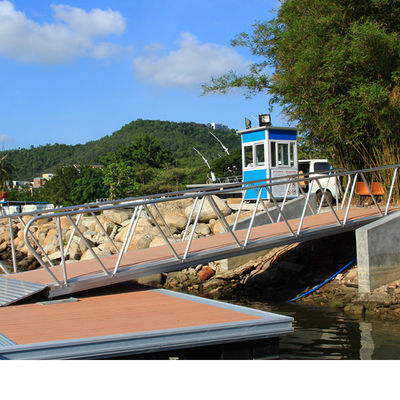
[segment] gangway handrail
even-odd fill
[[[79,235],[99,266],[99,272],[111,277],[119,273],[124,255],[128,250],[143,210],[159,232],[165,243],[170,248],[172,257],[178,263],[187,261],[191,255],[191,245],[194,239],[194,234],[204,202],[208,201],[218,218],[224,231],[231,236],[239,249],[246,249],[249,244],[250,234],[254,226],[255,215],[260,204],[269,217],[271,223],[275,223],[282,219],[288,230],[288,234],[294,237],[299,237],[303,234],[302,225],[307,209],[311,209],[313,213],[319,213],[324,199],[328,204],[328,208],[334,215],[338,225],[344,227],[347,222],[351,202],[354,195],[354,185],[359,176],[366,181],[365,174],[394,169],[393,176],[385,210],[381,210],[369,186],[368,187],[371,196],[380,216],[387,215],[396,178],[400,164],[350,171],[343,169],[329,170],[307,176],[303,173],[289,176],[264,179],[243,183],[224,184],[212,187],[200,188],[154,195],[112,200],[102,203],[91,203],[55,209],[21,213],[14,216],[25,226],[24,235],[25,244],[43,268],[47,271],[56,286],[67,286],[70,282],[66,260],[73,236]],[[257,201],[250,220],[244,240],[239,240],[235,232],[244,201],[244,194],[233,226],[229,224],[212,197],[237,192],[239,189],[244,193],[253,189],[257,194]],[[44,218],[57,220],[58,237],[61,255],[61,267],[63,274],[62,281],[56,277],[52,271],[54,265],[35,236],[31,229],[37,221]],[[177,241],[157,206],[163,203],[186,199],[194,200],[185,230],[180,238],[181,243],[188,241],[182,254],[177,251]],[[88,241],[79,227],[82,216],[87,214],[95,217],[95,222],[118,254],[117,261],[111,270],[105,266]],[[107,210],[122,209],[133,209],[129,228],[123,241],[122,247],[118,249],[114,239],[109,236],[96,215]],[[295,230],[286,214],[286,198],[289,185],[297,184],[300,188],[299,182],[308,182],[309,189],[307,194],[301,189],[301,196],[305,198],[304,204],[299,216],[301,221]],[[343,177],[348,177],[348,182],[340,206],[342,210],[347,200],[345,216],[341,219],[325,192],[328,184],[320,182],[327,179],[334,179],[338,181]],[[317,185],[322,194],[320,206],[314,211],[310,203],[310,196],[313,185]],[[61,221],[63,217],[67,218],[72,227],[72,232],[67,244],[63,243],[62,236]],[[279,217],[276,222],[272,219],[262,196],[263,191],[268,193],[269,200],[275,205]],[[278,186],[285,188],[285,198],[280,206],[273,189]],[[32,217],[26,224],[23,217],[28,215]],[[189,235],[189,225],[194,215],[195,217]],[[150,210],[152,206],[157,215],[155,217]],[[200,208],[196,207],[200,199]],[[336,207],[339,211],[338,198]]]

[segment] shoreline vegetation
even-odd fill
[[[297,243],[268,250],[262,255],[250,260],[231,270],[223,270],[219,261],[187,268],[181,271],[157,274],[138,279],[138,283],[154,287],[160,287],[215,299],[230,301],[252,300],[268,303],[283,303],[311,290],[329,278],[356,257],[355,232],[348,232],[342,234],[301,243]],[[400,314],[400,281],[396,281],[383,286],[368,294],[359,295],[357,283],[357,266],[353,265],[314,292],[296,301],[305,305],[329,307],[342,310],[347,313],[359,316],[376,316],[384,318],[397,318]],[[128,229],[132,210],[106,210],[99,218],[106,231],[113,239],[117,248],[121,248]],[[177,240],[181,238],[191,210],[191,200],[179,200],[159,209]],[[47,218],[40,221],[34,228],[35,235],[52,261],[57,265],[61,256],[57,231],[55,221]],[[106,240],[102,231],[94,217],[83,217],[80,229],[98,256],[107,256],[115,253],[113,246]],[[144,214],[140,219],[129,250],[155,247],[164,244],[164,239],[150,221]],[[12,227],[13,231],[18,271],[31,270],[39,267],[39,263],[30,255],[23,239],[23,224],[14,222]],[[194,238],[220,233],[221,225],[210,206],[205,206],[200,215],[200,223],[196,226]],[[0,256],[3,262],[11,259],[10,233],[6,218],[0,222]],[[70,246],[69,261],[83,260],[93,257],[80,238],[76,233]],[[236,216],[225,201],[215,197],[228,222],[233,222]],[[70,222],[63,217],[61,223],[63,238],[68,241],[73,230]],[[251,211],[241,213],[241,218],[249,217]],[[29,217],[24,217],[25,224]]]

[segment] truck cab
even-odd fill
[[[327,159],[309,159],[305,160],[298,160],[298,168],[299,174],[303,174],[304,177],[322,175],[328,175],[332,169],[332,167]],[[336,178],[332,177],[331,178],[327,177],[319,180],[321,187],[326,190],[325,196],[333,203],[333,200],[339,197],[339,191],[337,183]],[[319,203],[322,197],[322,192],[317,182],[314,182],[312,186],[311,193],[316,193],[317,199]],[[304,181],[299,184],[306,193],[309,189],[309,181]]]

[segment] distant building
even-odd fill
[[[213,128],[215,130],[229,130],[228,126],[221,124],[213,122],[211,123],[210,124],[211,128]]]
[[[13,181],[12,182],[12,188],[19,189],[25,186],[32,186],[32,182],[26,181],[19,181],[15,180]],[[9,186],[9,184],[7,181],[7,186]]]
[[[45,181],[45,178],[41,177],[35,177],[33,180],[33,182],[32,187],[34,188],[38,188],[43,186]]]
[[[50,180],[53,176],[54,178],[54,174],[50,173],[43,173],[42,176],[43,179],[48,180]]]

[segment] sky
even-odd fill
[[[254,122],[259,113],[268,113],[268,96],[263,94],[247,100],[239,90],[223,95],[215,94],[202,96],[201,84],[208,82],[211,76],[218,76],[230,70],[246,72],[250,63],[257,61],[247,49],[230,47],[230,42],[239,32],[251,32],[254,22],[272,19],[280,5],[278,0],[66,0],[60,2],[48,0],[0,0],[0,150],[12,149],[58,143],[69,144],[85,143],[111,134],[132,121],[139,119],[167,120],[176,122],[221,123],[232,129],[243,129],[245,116]],[[286,125],[284,117],[276,107],[272,114],[272,125]]]

